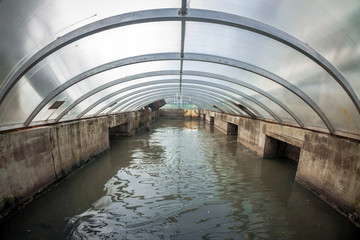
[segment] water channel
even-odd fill
[[[0,226],[0,239],[166,239],[333,239],[359,239],[360,231],[341,215],[294,181],[297,166],[297,162],[287,159],[261,159],[238,143],[235,136],[227,136],[201,121],[159,120],[153,126],[152,130],[131,138],[111,139],[111,149],[98,159],[92,162],[25,207]]]

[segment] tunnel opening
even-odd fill
[[[265,144],[264,157],[265,158],[286,158],[294,161],[298,164],[301,149],[300,148],[296,146],[280,140],[276,139],[272,137],[266,136]]]
[[[238,135],[238,126],[239,125],[235,124],[228,122],[227,125],[227,135],[231,135],[236,136]]]
[[[131,135],[128,130],[128,122],[121,124],[114,127],[109,128],[109,134],[110,138],[128,137],[131,136]]]
[[[210,116],[210,125],[214,125],[214,117]]]

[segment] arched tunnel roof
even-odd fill
[[[0,6],[0,130],[11,129],[136,110],[163,98],[169,103],[180,101],[191,102],[200,108],[252,117],[360,139],[360,1],[354,0],[341,1],[335,0],[284,1],[272,0],[210,0],[110,0],[106,1],[84,0],[47,0],[2,0]]]

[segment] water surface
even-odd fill
[[[0,227],[1,239],[358,239],[359,230],[338,213],[294,181],[297,166],[296,162],[286,159],[261,159],[238,143],[235,136],[227,136],[200,121],[166,120],[158,120],[151,131],[131,138],[111,139],[111,150],[70,177],[56,187],[27,206]]]

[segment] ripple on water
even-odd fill
[[[92,207],[83,213],[69,219],[68,226],[71,230],[68,239],[224,239],[301,239],[301,234],[289,214],[293,209],[294,195],[301,197],[293,188],[294,166],[286,166],[282,173],[276,173],[275,162],[262,160],[236,142],[236,138],[226,136],[217,132],[209,132],[201,125],[187,129],[181,126],[170,127],[163,124],[146,138],[142,136],[129,139],[128,150],[132,154],[130,164],[120,169],[104,186],[105,195],[93,203]]]

